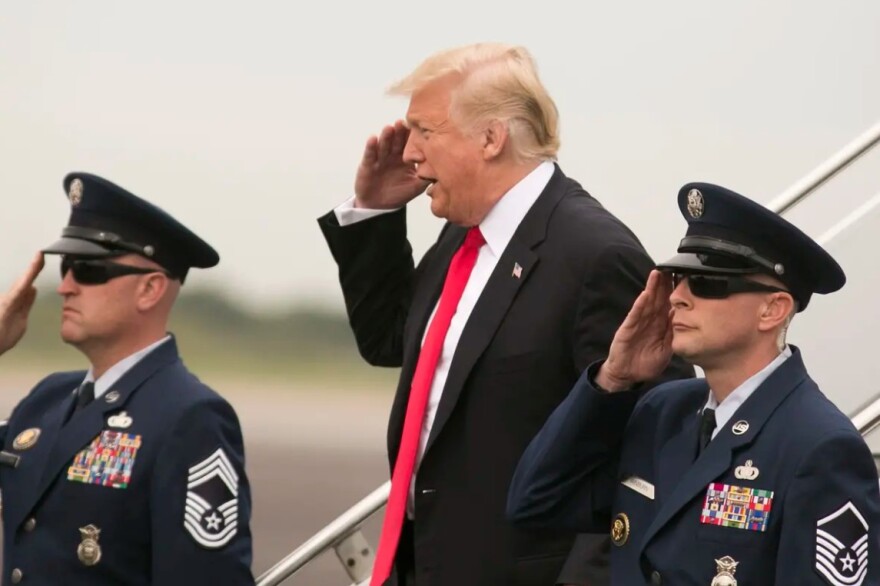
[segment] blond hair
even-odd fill
[[[539,79],[535,63],[529,52],[523,47],[494,43],[479,43],[438,52],[426,59],[411,73],[388,90],[390,94],[410,96],[432,82],[449,75],[457,75],[462,79],[451,95],[450,116],[463,129],[481,129],[493,121],[500,121],[506,124],[514,154],[520,159],[555,159],[559,148],[558,113],[556,106]]]

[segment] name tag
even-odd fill
[[[654,485],[636,476],[631,476],[622,481],[623,485],[652,500],[655,500],[655,490]]]

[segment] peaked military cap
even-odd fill
[[[817,243],[795,226],[776,213],[745,197],[723,187],[706,183],[688,183],[678,193],[678,206],[688,225],[687,233],[678,246],[678,254],[667,262],[657,265],[660,270],[715,274],[768,274],[782,282],[798,302],[800,311],[806,307],[813,293],[825,294],[839,290],[845,283],[846,277],[838,263]]]
[[[103,178],[86,173],[76,172],[66,176],[63,183],[71,208],[68,225],[63,229],[61,239],[44,249],[43,253],[95,257],[110,257],[133,253],[152,260],[183,282],[190,267],[209,268],[219,263],[219,255],[211,246],[163,210]]]

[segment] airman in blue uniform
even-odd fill
[[[591,366],[531,443],[520,462],[510,488],[508,514],[513,521],[529,526],[592,531],[610,527],[612,542],[611,572],[613,585],[651,584],[724,586],[781,584],[849,586],[880,584],[880,498],[877,474],[869,448],[848,418],[828,400],[808,374],[800,351],[784,341],[792,315],[806,307],[813,293],[835,292],[846,283],[841,267],[825,250],[789,222],[745,197],[713,184],[696,183],[683,186],[677,201],[689,227],[675,257],[658,267],[614,338],[607,359]],[[671,382],[642,395],[638,385],[661,371],[673,352],[703,369],[706,378]]]
[[[42,380],[18,405],[0,431],[0,486],[3,509],[3,584],[172,586],[254,584],[251,572],[250,491],[245,473],[243,439],[236,415],[227,401],[188,372],[166,327],[172,306],[190,267],[209,268],[220,261],[212,247],[164,211],[98,176],[74,172],[63,181],[72,212],[60,239],[42,252],[61,255],[62,339],[84,353],[91,367],[86,371],[55,373]],[[0,302],[0,351],[5,351],[21,336],[35,292],[32,283],[43,264],[39,256],[26,274]]]

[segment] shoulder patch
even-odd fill
[[[198,544],[208,549],[217,549],[226,545],[237,533],[239,477],[222,448],[218,448],[213,454],[190,468],[188,472],[187,493],[184,514],[184,527]]]
[[[847,502],[844,506],[817,522],[816,537],[816,570],[825,582],[833,586],[860,586],[866,577],[868,564],[868,525],[864,517],[851,502]]]

